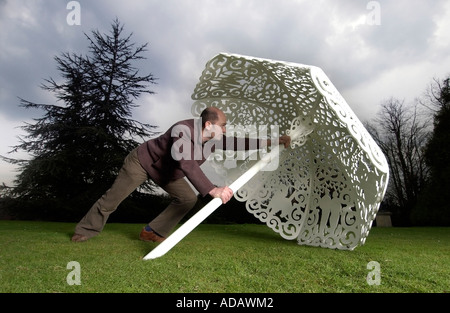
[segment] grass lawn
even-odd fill
[[[5,293],[210,293],[415,293],[450,293],[450,228],[373,228],[364,246],[358,247],[353,251],[342,251],[298,245],[295,241],[286,241],[264,225],[220,225],[202,224],[164,256],[154,260],[141,260],[157,243],[140,242],[137,238],[143,224],[107,224],[101,235],[83,243],[72,243],[70,240],[75,224],[65,223],[16,221],[0,221],[0,292]],[[366,278],[373,269],[366,266],[372,261],[378,262],[380,269],[380,285],[369,284]],[[79,263],[79,276],[72,275],[77,267],[67,266],[72,260]],[[73,282],[78,276],[80,284],[68,284],[68,276]]]

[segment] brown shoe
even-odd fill
[[[139,239],[148,242],[156,242],[160,243],[164,241],[165,239],[165,238],[156,234],[153,230],[151,231],[146,231],[145,228],[143,228],[140,234]]]
[[[78,234],[75,233],[72,237],[71,240],[73,242],[83,242],[88,240],[89,238],[86,236]]]

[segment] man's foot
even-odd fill
[[[86,236],[78,234],[75,233],[72,237],[71,240],[73,242],[83,242],[88,240],[89,238]]]
[[[139,239],[148,242],[156,242],[160,243],[164,241],[165,239],[165,237],[160,236],[153,231],[154,230],[148,231],[144,228],[143,228],[140,234]]]

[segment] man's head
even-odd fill
[[[226,125],[227,121],[226,116],[221,110],[215,107],[209,107],[202,111],[200,116],[202,120],[203,137],[208,140],[213,138],[218,139],[226,132]]]

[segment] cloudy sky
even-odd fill
[[[79,26],[67,21],[68,14],[76,13],[67,0],[0,0],[0,154],[15,157],[23,157],[19,154],[7,155],[10,148],[18,143],[17,136],[24,134],[17,128],[43,112],[27,111],[19,107],[19,97],[38,103],[56,103],[53,95],[39,88],[46,78],[59,78],[54,57],[64,52],[85,53],[88,43],[84,35],[94,30],[109,32],[112,21],[117,17],[125,26],[125,34],[133,33],[133,41],[139,44],[149,43],[146,61],[141,63],[141,74],[151,73],[158,78],[158,84],[152,88],[157,94],[141,97],[136,103],[140,106],[135,112],[135,119],[158,126],[161,132],[178,120],[190,117],[191,95],[206,62],[221,51],[317,66],[322,68],[359,118],[365,120],[372,118],[384,100],[394,97],[410,102],[423,94],[433,78],[443,79],[450,74],[450,0],[383,0],[377,1],[355,0],[110,0],[80,1]],[[0,182],[10,183],[16,173],[11,165],[0,160]]]

